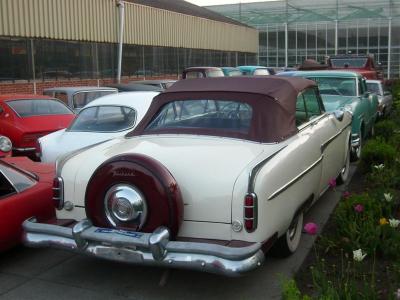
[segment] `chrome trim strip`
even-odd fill
[[[262,243],[255,243],[249,246],[238,248],[206,243],[170,241],[168,228],[160,227],[151,233],[95,227],[87,220],[80,221],[72,228],[40,223],[36,223],[36,219],[30,218],[23,223],[24,232],[23,237],[24,244],[33,247],[54,247],[90,255],[109,260],[135,264],[190,269],[236,277],[261,266],[265,259],[264,253],[261,249]]]
[[[297,127],[299,131],[301,131],[310,126],[312,126],[316,124],[319,121],[323,119],[328,116],[329,116],[329,113],[325,112],[319,116],[312,119],[305,123],[304,123]]]
[[[337,133],[322,144],[321,145],[321,153],[323,153],[329,144],[332,142],[340,135],[350,126],[351,126],[351,122],[345,126]]]
[[[299,180],[303,177],[314,168],[322,161],[324,156],[322,154],[317,161],[316,161],[305,170],[291,180],[286,184],[274,192],[269,196],[268,201],[273,199],[283,192]]]
[[[90,145],[87,146],[65,154],[61,156],[56,160],[55,165],[56,172],[56,176],[59,177],[61,176],[61,170],[64,165],[65,165],[66,161],[73,157],[73,156],[77,155],[82,152],[96,146],[109,141],[112,139],[108,139],[108,140],[103,141]]]
[[[275,156],[285,148],[288,146],[286,145],[283,146],[283,147],[279,149],[274,153],[263,160],[253,167],[253,168],[249,174],[248,187],[247,192],[248,194],[252,194],[254,193],[255,183],[255,179],[258,173],[262,167],[266,164]]]
[[[34,151],[37,149],[33,147],[24,148],[20,148],[14,147],[11,149],[14,151],[23,152],[27,152]]]

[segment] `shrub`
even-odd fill
[[[383,164],[390,165],[394,161],[396,157],[396,149],[392,146],[381,139],[377,138],[378,139],[373,139],[368,141],[364,146],[361,156],[361,166],[363,170],[368,172],[372,170],[373,166]]]
[[[397,126],[396,126],[395,122],[394,122],[390,120],[385,120],[381,122],[380,122],[375,125],[375,134],[380,137],[381,137],[387,142],[391,139],[394,134],[395,130]]]

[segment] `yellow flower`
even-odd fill
[[[380,218],[379,222],[381,226],[382,224],[382,226],[388,224],[389,223],[387,219],[385,218]]]

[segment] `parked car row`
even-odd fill
[[[143,265],[193,269],[231,276],[241,275],[262,265],[267,250],[281,256],[287,256],[295,252],[300,242],[304,214],[328,188],[332,180],[342,183],[348,179],[350,160],[359,158],[365,137],[373,133],[375,121],[382,111],[389,113],[390,106],[387,101],[368,91],[367,81],[359,73],[334,71],[289,72],[281,76],[229,76],[234,70],[219,70],[228,76],[207,76],[220,73],[213,69],[199,76],[186,75],[190,80],[177,81],[162,92],[142,91],[109,94],[86,104],[76,115],[60,101],[47,97],[46,101],[62,104],[72,117],[69,124],[60,130],[39,138],[34,148],[43,163],[34,163],[25,158],[7,158],[0,160],[0,174],[4,179],[0,191],[0,199],[10,199],[15,196],[41,202],[47,208],[40,212],[33,210],[33,203],[19,214],[15,222],[23,222],[23,242],[33,247],[57,247],[111,260]],[[22,232],[16,223],[11,244],[6,244],[4,248],[14,244]],[[7,96],[3,102],[8,106],[25,98]],[[0,150],[9,148],[12,141],[0,138]],[[258,66],[245,68],[257,72]],[[19,111],[18,116],[30,117]],[[48,190],[41,193],[39,187]]]
[[[324,102],[324,106],[329,113],[343,107],[353,114],[351,143],[352,149],[352,161],[359,160],[362,151],[362,147],[367,136],[373,134],[375,123],[378,117],[378,99],[377,95],[369,92],[367,86],[366,80],[359,73],[343,71],[294,71],[278,74],[281,76],[290,76],[301,77],[313,80],[318,84],[321,96]]]
[[[199,78],[218,77],[222,77],[226,76],[230,77],[235,76],[256,76],[275,75],[275,70],[272,68],[260,66],[239,66],[235,68],[233,67],[190,67],[185,69],[182,74],[182,79]]]

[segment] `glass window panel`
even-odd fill
[[[20,117],[25,117],[45,115],[73,114],[65,105],[58,101],[49,99],[35,99],[33,100],[26,99],[22,100],[16,100],[6,101],[7,105],[11,107]]]
[[[68,129],[68,131],[75,131],[98,132],[113,132],[125,130],[133,126],[136,118],[136,112],[131,108],[119,106],[101,106],[97,107],[90,107],[83,110],[79,113],[77,117]]]
[[[220,130],[244,133],[248,133],[250,126],[252,115],[252,109],[250,105],[242,102],[221,100],[205,100],[186,100],[170,102],[162,108],[156,115],[154,119],[148,126],[146,131],[165,129],[177,129],[181,128],[186,129],[191,128]]]

